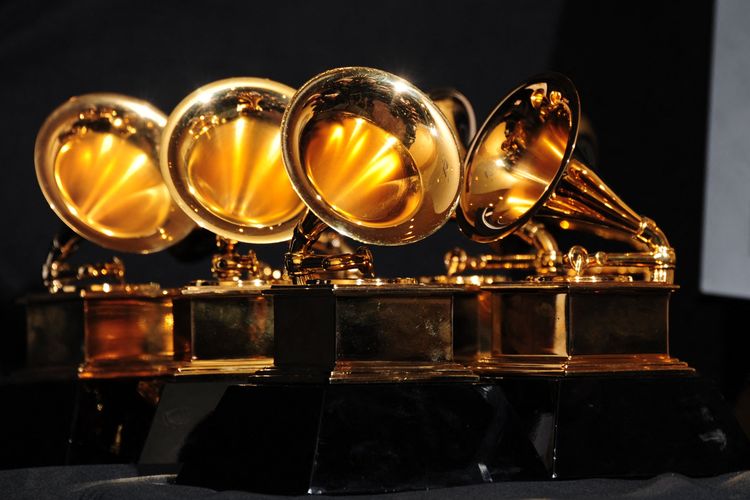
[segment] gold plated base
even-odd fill
[[[174,360],[172,298],[173,294],[154,285],[104,285],[73,292],[32,295],[26,299],[27,325],[27,365],[30,370],[69,372],[73,366],[80,378],[110,378],[114,377],[162,375],[173,371],[176,366]]]
[[[460,364],[447,362],[437,363],[422,363],[375,361],[349,361],[347,362],[337,362],[330,375],[330,382],[334,383],[349,382],[379,382],[383,381],[396,382],[424,381],[461,380],[473,381],[478,379],[477,376],[467,371],[466,367]]]
[[[98,360],[85,363],[78,368],[78,377],[82,379],[106,379],[140,377],[150,377],[171,376],[175,374],[179,366],[171,357],[156,357],[148,359],[126,359]]]
[[[177,368],[175,376],[224,375],[253,375],[262,370],[267,369],[273,366],[273,359],[268,357],[257,357],[259,358],[241,359],[194,360],[182,364]]]
[[[671,371],[694,372],[693,368],[675,358],[664,355],[609,355],[575,356],[566,357],[560,356],[529,356],[513,355],[505,356],[501,355],[480,359],[467,363],[467,366],[481,376],[522,374],[527,375],[576,375],[633,372],[656,372]]]
[[[268,292],[274,298],[275,334],[275,350],[274,367],[258,374],[283,380],[341,383],[459,380],[478,380],[476,375],[453,359],[452,297],[459,289],[450,286],[384,283],[379,285],[314,284],[302,286],[275,286]]]
[[[272,298],[263,294],[269,285],[240,285],[202,284],[185,288],[174,301],[176,358],[183,362],[176,372],[176,376],[238,374],[249,375],[273,365],[274,314]]]
[[[657,283],[608,281],[596,282],[574,282],[564,283],[539,283],[519,282],[465,289],[456,299],[454,314],[456,345],[456,359],[481,375],[524,374],[576,374],[622,372],[693,371],[688,365],[669,356],[668,327],[668,304],[675,286]]]

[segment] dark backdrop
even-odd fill
[[[672,352],[716,380],[730,399],[736,401],[748,375],[746,328],[732,328],[747,310],[747,302],[701,296],[698,282],[713,4],[709,2],[598,1],[467,1],[453,2],[385,0],[374,2],[332,1],[103,2],[99,1],[51,2],[30,0],[0,5],[0,142],[4,177],[0,185],[0,295],[3,319],[1,357],[5,371],[18,366],[23,360],[23,328],[21,311],[14,301],[40,286],[39,271],[50,240],[60,223],[45,202],[35,179],[32,154],[35,134],[48,113],[71,95],[100,91],[120,92],[148,100],[167,113],[187,94],[202,84],[230,76],[265,76],[297,87],[317,72],[341,65],[367,65],[398,73],[425,90],[452,85],[472,100],[480,122],[507,91],[534,73],[553,69],[568,74],[579,86],[584,112],[589,116],[599,140],[598,168],[606,182],[638,212],[654,218],[667,234],[679,257],[677,281],[682,287],[674,298],[672,312]],[[405,247],[376,249],[377,267],[383,275],[416,275],[440,273],[443,251],[464,241],[455,227],[447,227],[430,239]],[[165,252],[148,256],[124,256],[131,281],[151,280],[174,286],[208,274],[207,259],[186,263]],[[264,259],[279,266],[283,244],[258,249]],[[85,257],[103,258],[107,253],[90,247],[82,252]]]

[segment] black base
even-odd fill
[[[53,379],[35,379],[28,377],[23,379],[9,379],[0,381],[0,397],[5,403],[0,420],[0,469],[4,468],[103,463],[131,463],[137,460],[149,430],[164,382],[164,379],[100,379],[80,380],[73,377]]]
[[[119,379],[93,379],[77,381],[77,397],[66,462],[72,464],[133,463],[138,459],[147,436],[165,383],[164,378],[121,378]]]
[[[602,477],[645,477],[671,471],[701,477],[750,467],[750,445],[717,391],[699,377],[684,373],[655,376],[512,377],[481,383],[423,384],[231,385],[214,412],[190,434],[182,451],[183,467],[177,482],[223,490],[234,489],[281,494],[328,493],[371,493],[514,480]]]

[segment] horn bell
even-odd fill
[[[169,117],[162,140],[161,167],[170,192],[182,210],[199,225],[229,240],[251,243],[274,243],[288,240],[306,207],[293,189],[285,172],[281,156],[280,127],[283,114],[295,89],[271,80],[247,77],[221,80],[199,88],[184,99]]]
[[[159,142],[167,117],[149,103],[119,94],[89,94],[72,98],[52,112],[40,129],[35,146],[35,164],[37,177],[44,195],[51,207],[66,224],[82,237],[108,249],[138,253],[150,253],[169,247],[185,237],[195,226],[173,202],[159,168]]]
[[[600,254],[590,267],[605,267],[621,263],[634,266],[653,267],[655,271],[649,280],[672,282],[675,254],[664,234],[651,219],[639,215],[619,198],[592,169],[576,157],[575,150],[579,132],[580,114],[579,96],[574,85],[567,77],[557,74],[545,74],[532,79],[511,92],[494,110],[478,132],[466,156],[466,175],[462,188],[457,216],[461,229],[473,240],[486,243],[496,241],[517,230],[533,216],[565,220],[565,226],[584,228],[604,237],[627,240],[643,252],[623,254]]]
[[[282,125],[282,148],[286,168],[295,190],[314,214],[326,224],[343,234],[364,243],[383,245],[400,245],[418,241],[437,231],[449,218],[457,203],[462,174],[458,142],[446,118],[429,98],[410,83],[385,71],[360,67],[332,69],[311,79],[296,93],[285,114]]]

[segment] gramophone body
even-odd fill
[[[200,225],[216,234],[218,250],[212,261],[213,281],[200,281],[182,288],[175,302],[175,339],[179,346],[178,353],[186,363],[180,370],[180,374],[237,373],[250,374],[273,363],[273,300],[264,293],[279,276],[265,275],[254,253],[240,254],[235,247],[239,243],[272,243],[288,240],[304,208],[284,172],[280,148],[280,124],[282,115],[294,90],[277,82],[255,78],[233,78],[212,83],[198,89],[180,103],[170,117],[163,140],[161,165],[172,195],[184,212]]]
[[[52,113],[39,132],[35,152],[36,170],[40,185],[51,207],[72,231],[64,231],[55,240],[42,272],[49,293],[29,297],[27,301],[28,335],[28,364],[31,369],[77,368],[81,377],[117,377],[164,373],[173,369],[172,312],[172,293],[154,284],[127,284],[124,280],[124,266],[118,258],[106,263],[72,266],[69,261],[81,237],[104,247],[120,251],[146,253],[160,250],[176,243],[191,231],[194,225],[173,204],[158,168],[158,142],[166,117],[146,102],[114,94],[93,94],[73,98]]]

